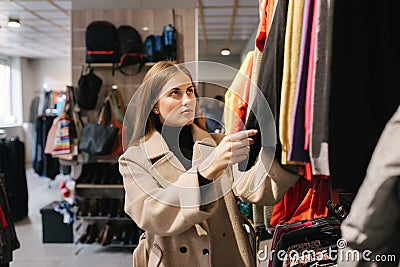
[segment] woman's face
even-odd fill
[[[184,73],[178,72],[165,84],[161,91],[161,97],[152,110],[155,114],[159,115],[161,123],[171,126],[184,126],[193,123],[195,114],[196,104],[195,89],[189,77]]]

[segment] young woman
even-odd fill
[[[236,198],[261,205],[270,205],[277,202],[299,177],[286,171],[274,160],[269,171],[256,169],[267,156],[261,151],[256,164],[238,179],[234,177],[232,166],[248,157],[249,147],[254,141],[250,137],[256,134],[256,130],[248,130],[228,136],[220,134],[209,134],[196,116],[196,91],[189,71],[184,67],[173,62],[166,61],[158,63],[149,70],[139,91],[134,112],[134,127],[130,144],[126,151],[119,159],[120,169],[124,179],[125,194],[125,210],[140,228],[145,230],[134,253],[134,266],[256,266],[255,255],[243,223],[243,217],[238,209]]]

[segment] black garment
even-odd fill
[[[187,170],[192,167],[192,161],[193,147],[194,143],[191,130],[191,125],[187,125],[183,127],[178,127],[163,125],[160,132],[163,137],[168,145],[169,148],[179,160],[185,168]]]
[[[22,219],[28,215],[28,194],[25,164],[25,144],[16,137],[11,137],[13,138],[0,140],[0,172],[4,173],[7,198],[10,208],[13,221],[17,221]]]
[[[33,163],[32,161],[34,172],[43,177],[47,177],[53,180],[60,172],[59,162],[57,158],[53,158],[50,154],[45,154],[45,148],[47,139],[47,135],[49,131],[56,116],[40,116],[36,118],[35,125],[34,140]]]
[[[3,212],[7,225],[3,230],[0,226],[0,266],[7,266],[7,264],[13,260],[13,256],[12,252],[20,247],[20,244],[16,234],[14,225],[11,217],[10,208],[7,202],[7,193],[5,185],[3,179],[3,174],[0,173],[0,206]]]
[[[373,151],[386,123],[396,110],[400,103],[400,94],[398,78],[398,64],[400,60],[400,43],[395,33],[398,32],[398,10],[396,2],[385,1],[381,2],[373,1],[355,0],[357,1],[335,1],[334,8],[330,101],[329,106],[329,161],[332,181],[335,188],[341,188],[349,192],[356,193],[366,174],[367,167]]]
[[[38,114],[39,105],[40,101],[40,97],[35,97],[31,102],[30,106],[29,121],[29,122],[34,123],[36,118],[37,118]]]
[[[239,163],[239,169],[243,171],[249,169],[253,166],[261,148],[261,140],[260,125],[271,130],[277,128],[274,126],[279,124],[279,113],[280,107],[281,89],[283,73],[284,48],[288,5],[289,0],[280,0],[278,2],[274,17],[272,22],[270,31],[266,42],[262,59],[258,81],[257,85],[261,91],[263,95],[257,94],[250,114],[246,123],[246,129],[255,129],[259,130],[258,134],[252,137],[255,142],[250,148],[249,158],[248,162],[244,161]],[[256,118],[265,119],[266,107],[263,106],[260,101],[265,96],[275,120],[275,125],[270,125],[273,122],[258,122]],[[280,158],[281,154],[281,146],[278,138],[277,139],[276,155]],[[279,132],[277,132],[275,137],[279,136]]]
[[[194,144],[192,133],[192,125],[187,125],[182,127],[178,127],[163,125],[156,125],[157,130],[161,133],[169,148],[179,160],[187,171],[192,167],[193,148]],[[198,173],[199,185],[202,186],[210,183],[213,181],[203,177],[200,173]]]

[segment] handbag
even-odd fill
[[[121,93],[117,89],[113,89],[107,96],[105,101],[109,102],[110,110],[110,116],[111,124],[119,130],[118,133],[117,139],[116,139],[110,152],[103,156],[111,157],[120,156],[123,152],[123,145],[122,141],[123,135],[123,121],[126,109],[123,103]],[[106,119],[106,113],[102,112],[99,120],[101,124],[105,123]]]
[[[118,135],[119,129],[111,124],[111,108],[110,103],[107,98],[100,110],[100,114],[104,114],[105,118],[105,123],[101,125],[100,115],[98,123],[89,123],[85,124],[83,130],[81,138],[79,142],[79,150],[86,152],[93,155],[106,155],[111,153],[114,144],[116,140]]]

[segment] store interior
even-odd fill
[[[114,242],[113,246],[105,246],[97,242],[82,243],[77,240],[85,233],[87,224],[75,223],[57,231],[68,231],[64,234],[54,233],[58,229],[50,229],[54,221],[44,221],[46,216],[51,216],[53,203],[65,200],[59,183],[66,183],[71,179],[70,175],[55,172],[48,177],[44,172],[37,173],[33,167],[33,157],[35,113],[31,111],[31,103],[47,91],[64,91],[67,86],[78,86],[78,81],[85,62],[85,28],[93,20],[109,20],[117,26],[130,25],[138,29],[143,40],[150,35],[160,35],[164,25],[171,23],[176,26],[180,49],[178,53],[179,62],[202,60],[218,62],[238,69],[244,54],[253,43],[252,39],[258,26],[258,3],[252,1],[220,2],[210,1],[97,1],[94,7],[92,1],[75,1],[69,0],[39,1],[1,1],[0,6],[0,51],[1,59],[11,67],[11,94],[4,95],[2,105],[8,107],[8,117],[2,117],[1,129],[5,130],[6,138],[17,137],[24,143],[27,188],[26,203],[21,215],[15,219],[15,229],[21,247],[14,251],[10,266],[69,266],[73,264],[83,264],[87,266],[129,266],[132,261],[133,242]],[[103,87],[98,96],[97,110],[112,84],[117,84],[122,93],[126,106],[147,69],[132,77],[126,77],[119,72],[112,76],[110,66],[100,66],[94,70],[103,80]],[[232,81],[233,75],[216,77],[210,70],[208,79],[226,87]],[[202,94],[212,98],[217,94],[213,88],[206,89],[203,85]],[[21,23],[21,28],[12,28],[7,25],[10,19],[17,19]],[[117,189],[98,189],[102,191],[110,190],[111,196],[122,194],[119,185]],[[224,58],[219,52],[224,48],[229,48],[232,54]],[[115,220],[116,224],[129,220],[124,217]],[[96,116],[96,111],[88,111],[86,116]],[[225,88],[217,88],[219,93],[224,93]],[[73,229],[73,240],[70,240],[70,230]]]
[[[400,251],[373,245],[364,246],[342,234],[343,222],[349,214],[353,203],[369,210],[362,213],[363,226],[353,226],[366,236],[381,225],[367,222],[379,213],[375,199],[380,193],[378,185],[372,186],[365,201],[372,204],[367,208],[358,192],[367,192],[368,168],[382,133],[400,104],[397,76],[398,42],[393,39],[395,9],[388,4],[376,4],[357,0],[347,6],[337,1],[239,0],[98,1],[84,0],[0,0],[0,174],[0,186],[4,192],[0,196],[1,219],[0,267],[67,266],[80,264],[86,266],[132,266],[132,254],[143,232],[124,211],[124,186],[118,168],[118,158],[123,152],[122,144],[107,153],[88,152],[80,143],[83,125],[105,120],[105,100],[114,105],[114,119],[121,128],[125,113],[146,73],[157,61],[168,58],[193,66],[194,79],[204,112],[208,112],[207,101],[219,99],[224,107],[234,111],[237,117],[220,117],[223,127],[215,131],[230,134],[243,127],[261,129],[264,113],[270,114],[276,131],[272,135],[276,140],[275,157],[285,169],[301,177],[276,204],[260,206],[238,200],[239,209],[251,222],[257,236],[257,266],[289,266],[267,254],[291,237],[282,235],[300,227],[305,231],[293,234],[292,246],[300,246],[318,237],[319,250],[328,247],[338,249],[340,238],[349,238],[349,247],[391,253],[400,259]],[[88,28],[94,21],[116,28],[131,25],[141,37],[143,56],[140,62],[123,68],[120,54],[119,60],[95,59],[88,45]],[[64,121],[75,122],[72,133],[69,127],[68,150],[56,151],[56,147],[63,139],[54,132],[52,138],[60,138],[50,149],[46,142],[53,126]],[[149,36],[162,39],[164,51],[160,60],[148,55],[145,44]],[[82,92],[83,77],[94,72],[100,82],[96,92]],[[398,234],[399,211],[395,210],[391,219],[383,223],[394,239]],[[251,149],[248,164],[253,163],[265,139],[259,138]],[[314,262],[314,266],[338,266],[336,260]],[[399,193],[390,187],[390,194],[383,194],[385,200]],[[166,44],[168,33],[172,36],[172,45]],[[385,184],[383,170],[382,177],[374,182]],[[268,104],[268,112],[262,109],[264,99]],[[377,238],[391,244],[382,235]],[[346,227],[352,223],[353,218],[348,218]],[[393,177],[400,177],[397,169]]]

